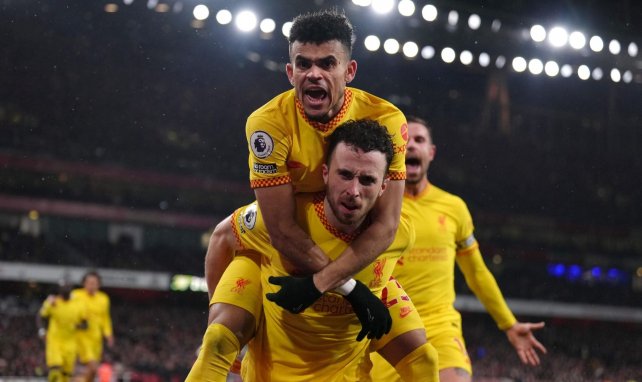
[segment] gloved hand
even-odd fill
[[[361,282],[357,280],[356,285],[352,292],[345,296],[345,297],[351,304],[355,313],[359,319],[362,325],[362,329],[356,339],[360,342],[366,335],[370,339],[378,339],[390,331],[392,323],[392,318],[387,308],[381,300],[376,296]]]
[[[281,286],[281,289],[275,293],[267,293],[266,298],[292,313],[300,313],[315,302],[323,294],[315,287],[312,276],[303,277],[283,276],[272,276],[267,280],[272,284]]]

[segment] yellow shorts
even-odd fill
[[[427,319],[426,331],[429,342],[435,347],[438,353],[439,365],[440,370],[448,368],[460,368],[465,370],[472,375],[472,370],[471,361],[467,352],[461,328],[461,316],[455,311],[446,315],[446,319],[435,320]]]
[[[413,330],[419,329],[423,329],[424,325],[412,302],[405,292],[400,284],[392,277],[384,289],[382,295],[382,299],[387,305],[392,318],[393,322],[390,332],[378,340],[373,340],[370,348],[371,352],[370,357],[372,361],[372,369],[369,374],[376,376],[376,380],[385,381],[401,381],[400,377],[397,373],[394,367],[376,352],[381,349],[393,339],[400,335]]]
[[[65,340],[63,341],[47,338],[46,345],[46,363],[48,368],[56,367],[60,367],[63,372],[67,374],[72,374],[75,363],[77,352],[76,345],[74,341]]]
[[[103,340],[102,335],[94,335],[87,333],[77,335],[77,343],[78,357],[81,363],[85,364],[89,362],[96,361],[96,362],[100,361],[102,357],[103,347]]]
[[[236,255],[223,274],[210,301],[210,305],[217,303],[224,303],[236,306],[246,310],[253,315],[257,322],[260,316],[262,309],[262,294],[261,281],[260,256],[254,252],[244,251],[236,254]]]

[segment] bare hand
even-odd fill
[[[510,342],[515,349],[519,357],[524,364],[535,366],[540,364],[540,360],[536,349],[540,351],[543,355],[547,353],[546,348],[536,339],[532,332],[544,328],[544,322],[532,323],[524,323],[518,322],[505,332]]]

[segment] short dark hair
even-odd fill
[[[378,151],[386,155],[386,174],[393,159],[393,147],[392,138],[385,127],[379,124],[377,121],[365,119],[359,120],[348,120],[340,125],[328,136],[327,141],[328,145],[327,149],[326,164],[328,165],[337,145],[342,142],[346,144],[360,149],[365,152]]]
[[[432,131],[432,128],[425,119],[412,115],[406,115],[406,119],[408,123],[414,122],[423,125],[426,129],[431,140],[434,143]]]
[[[82,278],[81,283],[84,284],[87,278],[90,277],[96,277],[101,285],[102,285],[102,281],[101,277],[98,272],[94,270],[90,270],[84,274]]]
[[[317,12],[303,14],[294,18],[290,31],[288,39],[290,48],[294,42],[321,44],[328,41],[337,40],[345,47],[349,58],[350,57],[354,40],[353,27],[343,11],[341,12],[336,9],[330,9]]]

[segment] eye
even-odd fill
[[[365,186],[370,186],[376,183],[376,179],[374,177],[368,176],[362,176],[358,178],[360,183],[361,184]]]

